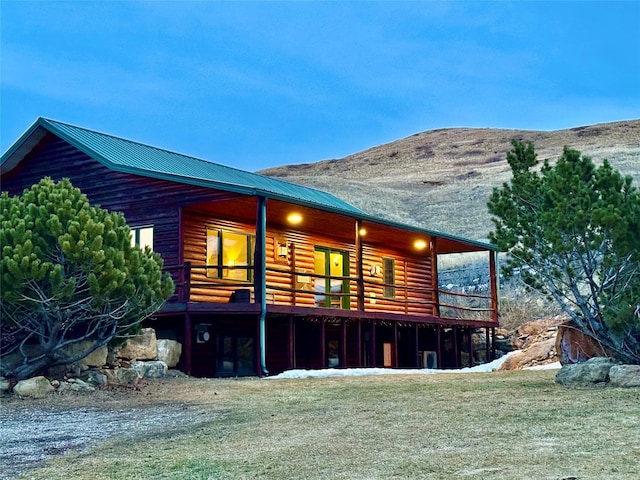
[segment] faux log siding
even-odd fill
[[[116,172],[109,169],[54,135],[48,134],[37,147],[13,170],[3,175],[1,188],[14,195],[40,181],[43,177],[48,176],[57,181],[67,178],[87,196],[92,204],[110,210],[123,212],[130,226],[154,225],[154,250],[162,256],[166,266],[179,265],[179,210],[182,205],[198,203],[209,200],[214,201],[222,196],[227,197],[227,193],[201,187]]]
[[[255,234],[255,226],[212,218],[206,213],[186,208],[183,215],[184,244],[183,249],[184,261],[192,263],[190,301],[199,302],[228,303],[232,291],[243,288],[252,288],[251,282],[242,283],[209,278],[206,274],[206,270],[202,267],[206,266],[206,235],[207,229],[219,229],[248,234]],[[214,287],[225,283],[228,287]]]
[[[380,249],[365,245],[363,249],[363,267],[365,283],[365,310],[372,312],[403,313],[418,314],[432,314],[433,308],[429,305],[411,304],[411,302],[426,302],[432,299],[433,282],[431,276],[431,258],[426,256],[421,259],[407,259],[392,251]],[[370,269],[372,265],[378,265],[382,268],[383,258],[390,258],[394,260],[395,296],[392,300],[383,296],[384,290],[382,283],[384,282],[384,271],[377,277],[370,277]],[[423,291],[408,290],[402,287],[426,289]],[[375,282],[381,285],[372,285],[368,282]]]
[[[271,304],[304,306],[311,307],[315,306],[315,298],[313,274],[315,269],[314,260],[315,247],[320,246],[348,252],[350,276],[355,280],[357,273],[355,251],[355,246],[297,232],[274,231],[268,228],[266,249],[267,265],[267,302]],[[394,300],[383,298],[383,286],[365,285],[365,297],[375,293],[375,301],[369,298],[365,299],[365,310],[373,312],[432,314],[432,308],[428,305],[406,305],[407,298],[405,286],[425,288],[424,292],[408,291],[409,300],[429,301],[432,297],[431,262],[429,257],[408,260],[391,251],[376,249],[366,245],[363,249],[364,275],[366,280],[382,282],[383,277],[371,278],[368,272],[372,264],[381,265],[383,257],[394,258],[396,291]],[[218,229],[254,235],[255,229],[253,225],[215,219],[205,212],[186,209],[184,215],[184,259],[193,264],[191,295],[191,300],[198,302],[228,302],[232,290],[240,288],[253,288],[250,283],[245,284],[231,283],[228,288],[214,288],[215,284],[225,283],[222,280],[208,278],[202,268],[206,255],[206,228]],[[283,239],[289,246],[288,264],[277,263],[275,255],[275,237]],[[350,287],[351,301],[351,310],[357,310],[357,282],[353,280]],[[276,272],[270,269],[293,271],[294,266],[297,273],[294,279],[296,289],[309,291],[293,293],[281,289],[292,289],[292,273]],[[305,277],[309,278],[311,283],[299,283]],[[295,259],[290,255],[295,251]]]

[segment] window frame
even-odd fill
[[[207,227],[205,235],[206,241],[205,263],[206,267],[206,275],[208,278],[245,283],[251,283],[254,277],[252,268],[255,264],[254,260],[255,254],[255,235],[240,231],[225,230],[221,228]],[[246,277],[241,279],[235,278],[229,278],[228,274],[231,270],[223,265],[224,251],[224,238],[225,234],[229,234],[241,236],[246,238],[247,258],[247,265],[239,265],[246,273]],[[209,232],[215,232],[216,238],[217,259],[215,264],[210,263],[209,246]]]
[[[396,298],[395,265],[395,259],[388,257],[382,257],[383,273],[383,298]]]
[[[154,251],[154,240],[155,233],[153,224],[146,224],[144,225],[134,226],[130,226],[131,244],[132,247],[137,247],[143,250],[149,245],[150,250]],[[143,238],[142,231],[150,231],[151,236],[151,240],[150,244],[148,243],[141,244],[141,239]]]

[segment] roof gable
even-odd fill
[[[41,117],[32,126],[1,158],[1,173],[12,170],[31,150],[48,131],[64,140],[90,157],[115,171],[161,179],[250,195],[258,195],[347,214],[363,214],[361,210],[329,193],[219,164],[106,134]]]
[[[440,237],[450,244],[450,252],[498,250],[494,245],[418,227],[402,224],[366,213],[330,193],[226,166],[95,131],[40,117],[0,158],[0,173],[4,174],[14,169],[44,137],[49,131],[108,168],[120,172],[248,195],[265,197],[345,215],[360,220],[365,220],[401,230]]]

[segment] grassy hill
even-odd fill
[[[510,179],[510,170],[506,160],[506,152],[511,149],[511,139],[517,139],[534,142],[540,161],[558,159],[565,145],[578,150],[600,163],[606,157],[619,172],[633,176],[635,185],[640,187],[640,120],[632,120],[553,131],[532,131],[497,129],[451,128],[427,131],[339,159],[320,161],[316,163],[283,166],[258,172],[266,175],[317,188],[333,193],[367,212],[393,220],[479,240],[485,239],[492,227],[485,203],[492,190]]]

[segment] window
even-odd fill
[[[206,251],[206,263],[207,267],[215,267],[207,269],[207,276],[211,278],[219,278],[240,281],[251,281],[252,277],[250,268],[253,264],[253,257],[255,238],[253,235],[225,231],[214,229],[207,229]]]
[[[383,291],[383,296],[387,298],[395,298],[395,263],[394,259],[390,258],[383,258],[383,272],[384,276],[383,280],[384,284]]]
[[[142,227],[131,227],[131,247],[138,247],[145,250],[145,247],[149,247],[150,250],[153,250],[153,226],[146,226]]]

